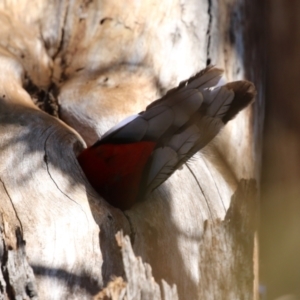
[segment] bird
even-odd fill
[[[148,105],[144,111],[125,119],[105,133],[95,144],[83,150],[77,158],[82,169],[93,188],[111,205],[124,211],[129,209],[138,202],[144,201],[148,195],[165,181],[197,152],[207,145],[236,114],[254,101],[256,93],[254,84],[245,80],[226,83],[223,80],[223,70],[210,65],[187,80],[180,83],[177,87],[170,90],[161,98]]]

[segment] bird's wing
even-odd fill
[[[149,160],[143,176],[142,194],[150,192],[157,187],[163,182],[179,167],[216,136],[223,126],[241,110],[253,101],[255,94],[255,89],[253,84],[247,81],[242,81],[232,82],[224,85],[220,85],[220,81],[223,71],[213,67],[209,67],[187,80],[180,83],[178,87],[169,91],[165,96],[149,105],[146,110],[138,115],[124,121],[105,134],[101,140],[95,144],[104,143],[129,143],[143,141],[154,141],[157,145]]]

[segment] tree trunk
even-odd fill
[[[295,299],[300,299],[300,287],[298,281],[300,277],[300,261],[299,257],[300,247],[300,237],[299,233],[300,221],[299,215],[300,207],[300,154],[300,120],[299,81],[300,71],[299,67],[300,61],[300,21],[299,17],[300,11],[300,1],[266,0],[268,12],[266,20],[267,32],[267,64],[266,113],[262,180],[261,233],[261,258],[262,262],[261,275],[261,280],[265,287],[265,296],[269,299],[278,299],[288,294],[294,294]]]
[[[175,3],[167,0],[154,1],[81,1],[27,1],[0,1],[0,156],[1,246],[0,299],[90,299],[99,292],[95,299],[176,299],[177,295],[181,299],[252,299],[256,296],[255,239],[257,211],[257,193],[256,182],[259,178],[261,126],[263,115],[263,72],[260,53],[261,41],[257,38],[259,2],[250,0],[204,1],[192,0]],[[92,188],[86,179],[75,157],[86,145],[91,145],[108,129],[127,116],[143,110],[147,105],[183,80],[205,67],[209,63],[222,67],[228,80],[247,79],[254,81],[258,92],[256,104],[239,114],[214,141],[159,188],[145,201],[124,212],[110,206]],[[38,106],[53,116],[43,112]]]

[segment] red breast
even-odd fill
[[[88,179],[91,184],[99,194],[111,204],[123,210],[128,209],[136,202],[141,184],[143,171],[155,146],[154,142],[144,141],[140,142],[125,144],[101,144],[98,146],[86,149],[79,155],[78,160]]]

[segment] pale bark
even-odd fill
[[[122,260],[124,267],[126,282],[120,277],[112,278],[107,287],[101,291],[98,295],[95,296],[95,300],[106,299],[145,299],[154,300],[167,299],[178,300],[176,285],[170,287],[163,279],[161,287],[153,280],[151,267],[147,264],[143,264],[141,258],[134,255],[129,237],[127,236],[124,237],[122,233],[119,232],[116,236],[117,242],[121,248],[122,256]]]
[[[259,143],[262,114],[248,108],[226,127],[217,139],[174,175],[147,199],[124,213],[110,206],[91,188],[77,162],[76,156],[86,144],[92,144],[107,130],[128,115],[137,113],[167,90],[206,66],[207,61],[225,69],[227,80],[247,78],[255,81],[258,91],[258,105],[262,104],[262,71],[256,68],[258,54],[255,43],[250,44],[253,23],[244,16],[253,14],[254,1],[184,1],[176,3],[167,0],[134,2],[110,1],[24,1],[0,1],[0,192],[3,242],[7,253],[23,253],[22,259],[29,263],[22,273],[30,272],[31,265],[35,278],[29,280],[33,296],[42,299],[89,299],[107,285],[113,276],[123,276],[124,280],[118,279],[119,293],[116,299],[140,299],[129,291],[140,293],[142,299],[175,299],[177,285],[179,299],[253,299],[254,279],[253,249],[257,207],[255,181],[258,177],[260,152]],[[42,95],[58,100],[60,121],[37,109],[31,100]],[[115,234],[120,230],[130,236],[133,252],[152,267],[153,276],[160,286],[155,283],[149,268],[134,258],[128,238],[120,237],[117,244]],[[31,297],[24,280],[19,279],[23,289],[15,288],[15,295]],[[18,239],[26,241],[26,249],[16,242],[15,231],[20,232]],[[141,269],[135,278],[130,275],[136,262]],[[2,293],[13,299],[10,290],[4,288]],[[0,284],[9,281],[4,271]],[[7,225],[10,230],[9,236],[5,232]],[[2,259],[2,272],[6,262]]]

